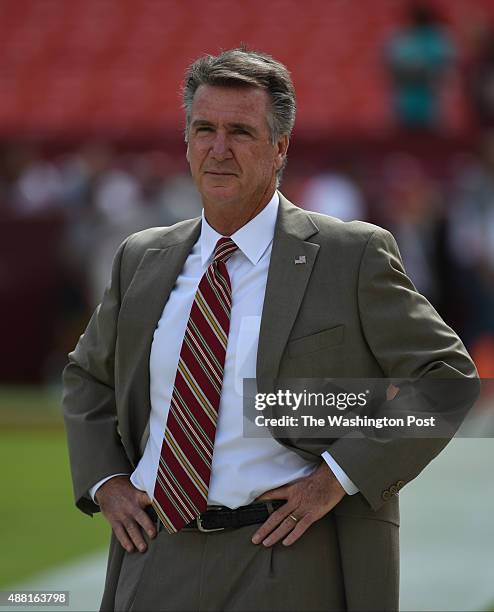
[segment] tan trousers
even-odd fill
[[[333,517],[330,513],[314,524],[293,546],[285,547],[280,543],[270,548],[251,544],[251,538],[259,525],[205,534],[194,530],[190,530],[171,535],[162,529],[156,539],[150,542],[147,553],[125,553],[116,593],[115,609],[119,611],[129,610],[141,612],[160,611],[222,611],[267,611],[338,611],[346,609],[340,558]]]

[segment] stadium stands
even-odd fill
[[[383,44],[400,19],[405,2],[396,0],[349,2],[342,0],[272,0],[209,0],[3,0],[0,4],[0,136],[41,134],[53,136],[98,133],[125,135],[146,132],[176,130],[181,120],[178,86],[185,68],[197,55],[245,43],[271,53],[287,63],[293,73],[299,100],[298,130],[327,130],[331,128],[372,131],[385,127],[389,121],[389,109],[386,92],[387,83],[382,63]],[[444,13],[459,39],[469,36],[464,24],[474,21],[476,10],[479,15],[494,14],[494,3],[489,0],[442,0],[434,3]]]

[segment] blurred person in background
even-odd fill
[[[329,170],[310,178],[301,196],[303,200],[305,209],[336,217],[344,221],[359,220],[365,220],[367,216],[365,197],[356,180],[353,180],[353,165],[348,163],[346,168]]]
[[[442,92],[446,77],[455,63],[456,53],[455,45],[445,25],[432,6],[426,3],[410,4],[407,25],[393,35],[386,48],[386,64],[391,82],[394,113],[399,126],[412,130],[435,130],[440,126],[441,118]]]
[[[406,276],[395,241],[388,231],[362,222],[345,223],[332,217],[305,211],[289,202],[278,190],[295,116],[295,93],[287,68],[267,55],[236,49],[198,59],[187,70],[184,89],[187,159],[204,207],[200,218],[132,234],[118,249],[112,271],[112,281],[64,371],[64,409],[77,507],[90,514],[101,510],[113,529],[102,610],[396,610],[398,606],[398,491],[429,463],[448,440],[394,440],[390,445],[371,440],[250,438],[243,435],[242,384],[244,378],[257,378],[258,391],[266,392],[275,378],[451,377],[463,382],[475,379],[475,367],[458,337],[443,321]]]
[[[427,297],[434,305],[440,301],[437,263],[436,258],[437,228],[442,206],[440,190],[418,159],[411,155],[396,152],[385,159],[379,212],[381,221],[393,234],[397,240],[406,270],[417,289]]]
[[[465,72],[466,95],[475,120],[479,127],[494,127],[494,23],[488,21],[478,26],[473,41],[473,47],[467,62]]]
[[[45,159],[37,149],[35,145],[26,145],[22,147],[21,160],[21,165],[18,171],[18,175],[13,183],[10,198],[11,205],[18,216],[30,216],[41,215],[56,209],[60,209],[63,196],[63,188],[62,177],[59,169],[53,161]]]
[[[482,351],[482,373],[486,376],[494,376],[494,131],[489,131],[480,139],[478,156],[468,164],[460,174],[453,189],[452,200],[448,223],[448,239],[452,255],[457,267],[459,293],[468,304],[464,324],[465,339],[472,348],[473,355]]]
[[[112,163],[99,177],[93,193],[94,204],[98,219],[96,231],[92,235],[91,264],[90,270],[93,305],[97,304],[107,284],[107,280],[110,276],[113,257],[118,246],[130,233],[158,225],[172,225],[180,221],[196,217],[201,211],[200,199],[190,177],[180,173],[165,176],[160,185],[152,194],[144,192],[142,165],[146,163],[144,155],[121,156],[112,158]]]
[[[115,155],[113,151],[108,151],[106,159],[102,163],[93,182],[91,195],[93,214],[93,230],[84,232],[90,239],[90,247],[86,252],[91,302],[93,306],[98,303],[106,285],[115,251],[124,238],[134,231],[138,231],[154,225],[157,221],[144,204],[140,183],[132,168],[132,156],[123,154]]]

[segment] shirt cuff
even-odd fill
[[[104,478],[96,483],[94,486],[89,489],[89,493],[91,498],[93,502],[99,505],[97,501],[96,500],[95,495],[97,491],[104,483],[113,478],[117,476],[128,476],[128,474],[124,473],[117,473]]]
[[[336,462],[329,452],[327,450],[321,454],[323,458],[343,488],[348,495],[353,495],[359,492],[359,490],[353,482],[349,478],[343,470]]]

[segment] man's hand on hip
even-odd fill
[[[105,482],[97,491],[95,495],[96,500],[100,506],[103,514],[110,524],[116,537],[127,552],[133,552],[136,548],[141,552],[146,552],[147,546],[141,531],[141,526],[152,539],[156,536],[156,527],[143,509],[152,503],[149,497],[146,493],[135,488],[130,481],[129,476],[117,476]]]
[[[343,488],[326,463],[322,462],[320,466],[309,476],[284,486],[268,491],[257,499],[261,501],[287,499],[286,503],[270,515],[263,525],[257,530],[252,539],[253,544],[261,543],[268,547],[273,545],[280,541],[287,546],[297,541],[311,525],[332,510],[346,494]]]

